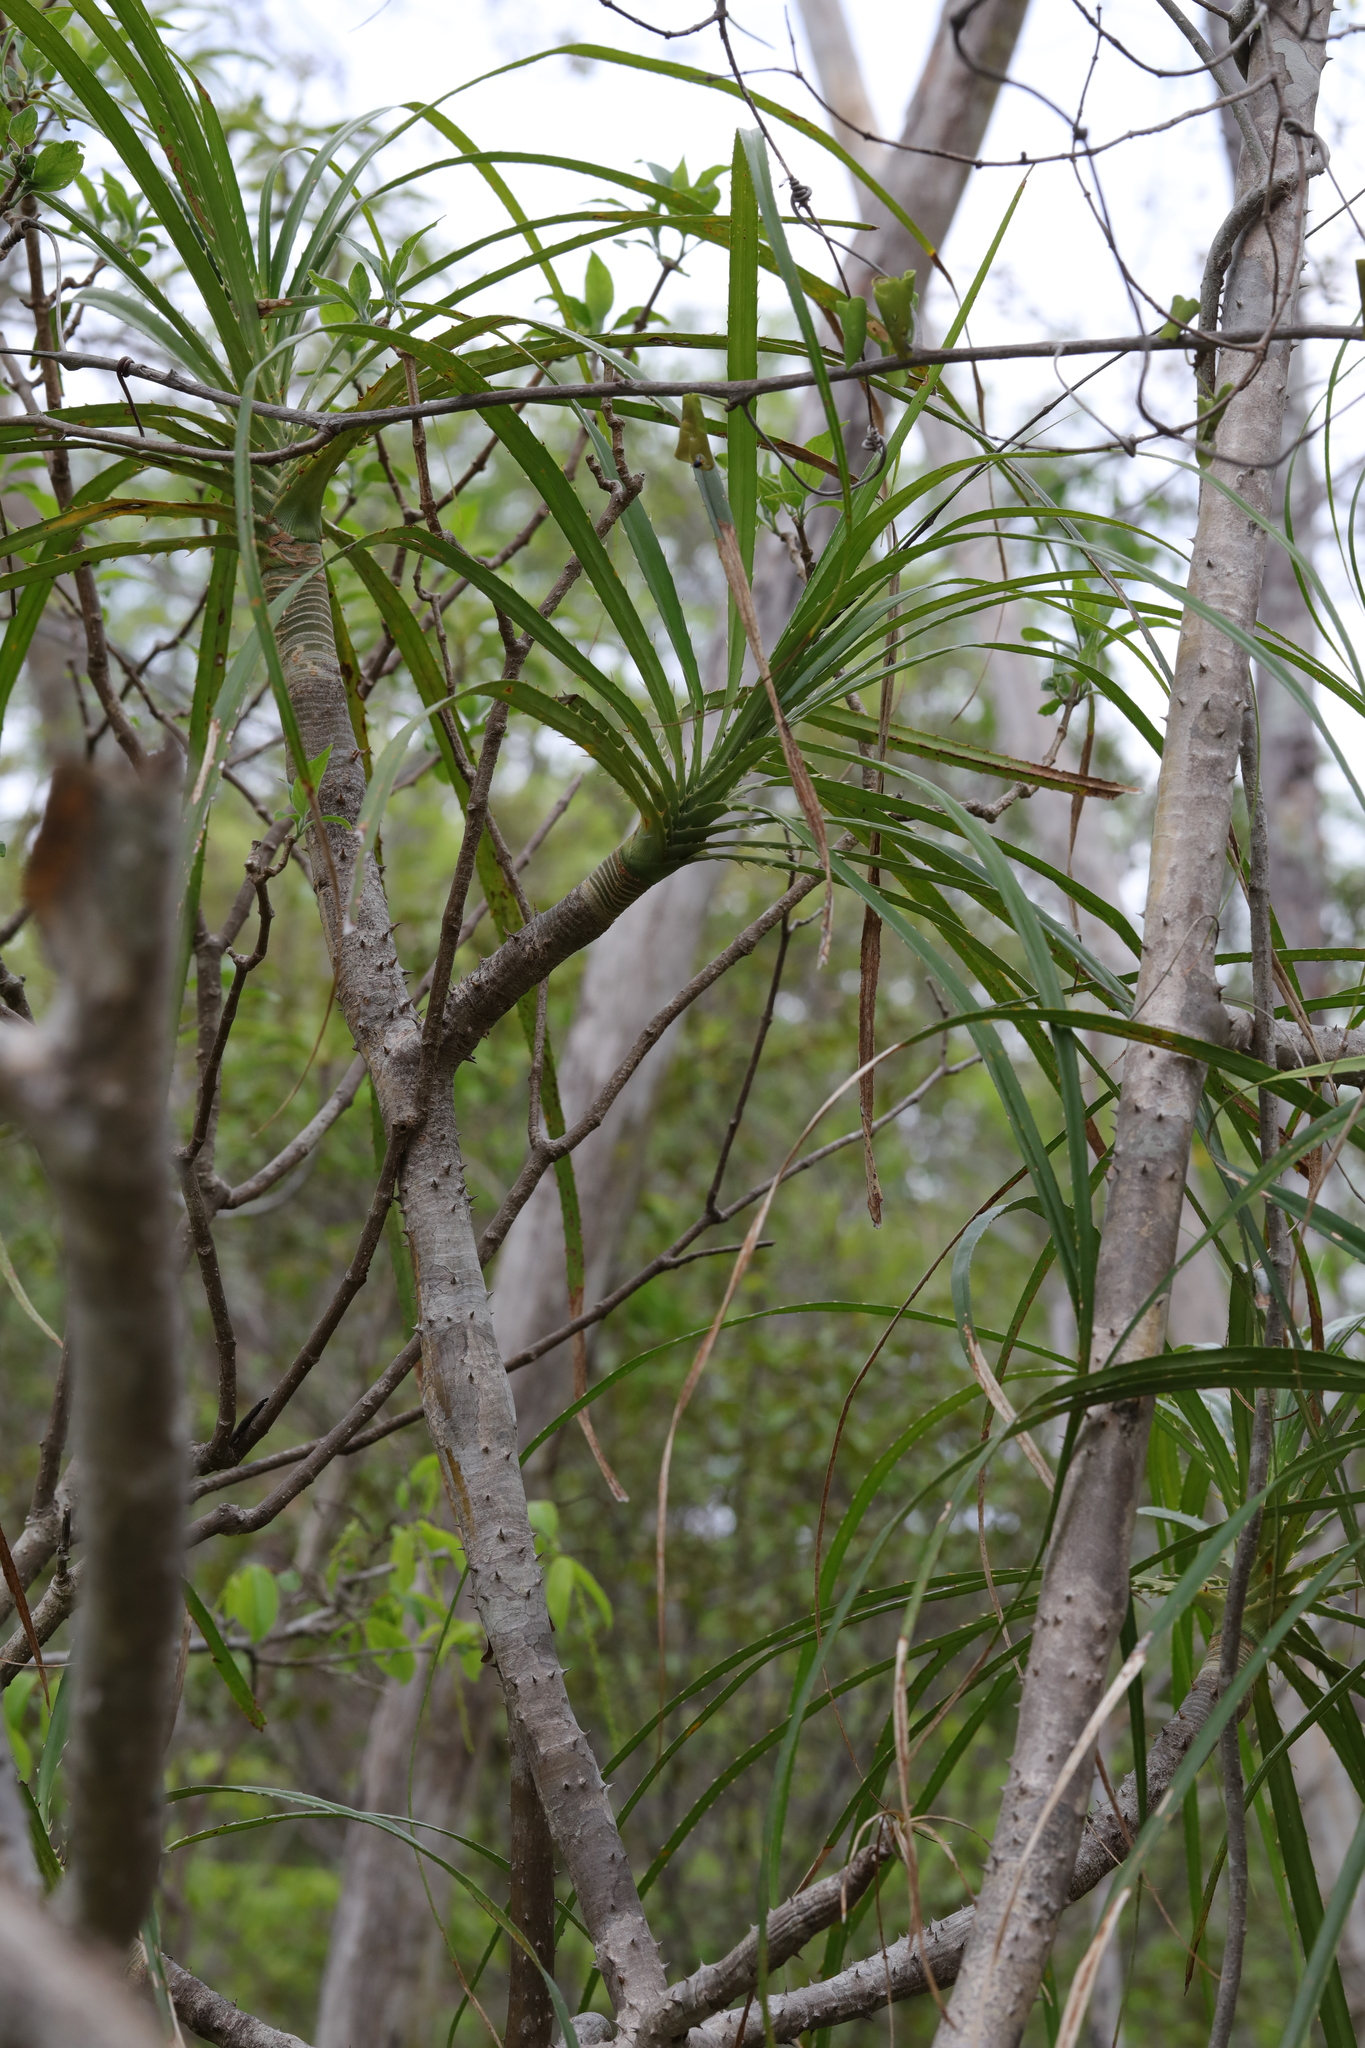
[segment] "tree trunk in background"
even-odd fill
[[[1257,667],[1257,695],[1261,732],[1261,766],[1270,843],[1272,901],[1288,947],[1323,946],[1326,878],[1316,777],[1320,748],[1312,717],[1261,665]],[[1278,472],[1273,495],[1276,523],[1281,525],[1286,481],[1290,490],[1290,514],[1296,545],[1311,558],[1313,525],[1326,493],[1317,465],[1315,442],[1302,440],[1308,427],[1308,406],[1301,358],[1292,360],[1283,445],[1286,457],[1297,448],[1292,473]],[[1314,649],[1314,627],[1289,558],[1279,546],[1268,549],[1259,620],[1309,652]],[[1220,123],[1232,181],[1235,185],[1242,136],[1230,108],[1222,106]],[[1304,962],[1298,970],[1306,996],[1326,992],[1326,963]],[[1227,48],[1228,30],[1221,18],[1206,12],[1204,19],[1210,45],[1220,53]]]
[[[1003,76],[1007,73],[1029,0],[982,0],[974,7],[963,7],[960,0],[946,0],[921,77],[903,120],[900,149],[867,145],[855,152],[937,249],[946,238],[990,121]],[[872,278],[878,274],[899,275],[914,268],[917,288],[923,301],[932,260],[898,222],[864,194],[858,203],[874,226],[856,245],[866,273],[852,282],[870,298]],[[848,68],[857,66],[846,27],[841,37],[827,24],[840,11],[839,0],[800,0],[825,98],[861,127],[862,123],[848,98]],[[839,69],[825,73],[826,52],[847,51]],[[957,45],[957,36],[971,62],[964,62]]]
[[[1326,875],[1317,774],[1320,746],[1312,717],[1262,665],[1256,674],[1261,739],[1260,760],[1270,847],[1271,898],[1288,947],[1323,946]],[[1337,1754],[1316,1724],[1295,1747],[1291,1759],[1322,1894],[1328,1897],[1359,1815],[1360,1802]],[[1296,547],[1311,559],[1314,521],[1326,495],[1313,441],[1303,441],[1309,413],[1301,355],[1292,357],[1283,449],[1298,450],[1291,475],[1278,474],[1273,498],[1281,517],[1287,480]],[[1272,545],[1267,556],[1259,616],[1262,622],[1311,653],[1315,629],[1285,550]],[[1352,2021],[1365,2021],[1365,1898],[1359,1890],[1351,1904],[1337,1956]],[[1330,971],[1326,963],[1300,962],[1297,971],[1306,996],[1326,993]],[[1234,182],[1242,138],[1230,110],[1223,107],[1221,127]],[[1227,27],[1216,15],[1204,15],[1210,43],[1220,52],[1227,42]]]
[[[802,22],[815,70],[815,81],[836,139],[858,160],[871,169],[884,150],[867,139],[877,132],[877,122],[867,94],[857,53],[839,0],[799,0]],[[860,205],[866,197],[858,187]]]
[[[571,1125],[606,1083],[646,1024],[690,978],[720,864],[709,862],[681,870],[657,887],[590,948],[576,1010],[559,1062],[559,1085],[566,1118]],[[643,1175],[653,1104],[678,1038],[675,1025],[643,1063],[602,1124],[573,1154],[584,1236],[586,1300],[590,1304],[606,1291]],[[492,1300],[503,1356],[513,1356],[568,1319],[564,1240],[556,1182],[547,1173],[514,1223],[500,1255]],[[570,1351],[567,1345],[520,1370],[513,1380],[522,1443],[526,1443],[573,1399]]]
[[[433,1945],[441,1943],[415,1852],[392,1835],[362,1822],[347,1827],[341,1893],[333,1924],[315,2031],[315,2048],[410,2048],[417,2038],[423,1990]],[[411,1811],[437,1826],[452,1827],[485,1749],[497,1688],[488,1676],[464,1690],[473,1754],[468,1751],[448,1682],[439,1677],[434,1684],[425,1740],[418,1742]],[[426,1685],[426,1662],[420,1658],[411,1681],[387,1680],[371,1719],[356,1800],[360,1810],[402,1817],[409,1811],[409,1771]],[[439,1911],[443,1908],[448,1883],[438,1868],[428,1862],[426,1875]],[[444,1857],[451,1845],[429,1834],[427,1845]]]

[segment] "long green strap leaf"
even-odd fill
[[[234,1703],[255,1729],[262,1730],[266,1727],[266,1717],[222,1636],[210,1611],[187,1579],[183,1584],[185,1604],[191,1619],[198,1628],[208,1649],[211,1661],[222,1679]]]
[[[732,380],[758,376],[758,304],[759,226],[758,204],[743,137],[737,132],[731,166],[731,218],[726,331],[727,377]],[[741,559],[752,583],[757,511],[757,430],[747,407],[738,407],[728,416],[727,453],[727,487]],[[726,703],[732,706],[739,685],[746,649],[745,633],[732,595],[728,607],[728,664]]]

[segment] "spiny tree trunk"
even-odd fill
[[[575,1015],[558,1064],[561,1096],[570,1122],[585,1107],[648,1022],[689,976],[721,867],[709,862],[668,878],[589,947]],[[678,1039],[670,1032],[633,1079],[601,1128],[573,1154],[584,1233],[587,1301],[606,1290],[645,1165],[647,1132],[654,1099]],[[527,1348],[567,1318],[563,1233],[557,1191],[547,1175],[513,1225],[498,1258],[492,1293],[498,1339],[505,1357]],[[333,1942],[324,1983],[318,2048],[342,2048],[329,2030],[346,2001],[331,1989],[333,1969],[344,1969],[347,1984],[360,1985],[386,1967],[385,1914],[377,1896],[402,1848],[383,1838],[361,1858],[347,1860],[336,1921],[349,1929],[344,1946]],[[998,82],[956,68],[951,94],[937,88],[950,69],[951,41],[946,12],[906,118],[906,133],[929,150],[949,148],[968,156],[978,147],[998,91]],[[858,129],[871,129],[871,114],[838,0],[803,0],[803,14],[825,100]],[[945,167],[936,156],[890,152],[895,161],[882,169],[899,201],[941,238],[951,223],[970,165]],[[520,1441],[533,1438],[571,1397],[569,1353],[563,1348],[517,1373],[513,1385]],[[766,645],[774,643],[801,589],[785,547],[766,534],[760,541],[753,586]],[[1022,19],[1025,0],[987,0],[990,21],[984,39],[1003,70]],[[835,130],[863,162],[878,154],[846,125]],[[895,268],[899,252],[884,230],[877,243],[879,268]],[[394,1712],[391,1680],[375,1714]]]
[[[639,889],[616,856],[484,963],[457,991],[429,1108],[417,1102],[422,1032],[396,956],[382,880],[369,854],[352,930],[344,931],[330,871],[343,892],[350,889],[364,776],[353,736],[321,573],[288,607],[278,634],[286,681],[309,760],[332,748],[319,797],[322,811],[348,822],[327,827],[332,863],[317,849],[318,906],[336,970],[338,1002],[371,1073],[388,1133],[403,1148],[400,1194],[418,1284],[424,1410],[469,1562],[472,1593],[500,1679],[513,1738],[524,1741],[547,1817],[579,1901],[613,2005],[626,2016],[661,1991],[664,1976],[594,1757],[573,1715],[553,1640],[517,1456],[516,1419],[477,1254],[451,1091],[455,1062],[472,1051],[488,1026],[565,958],[600,934]],[[265,549],[266,589],[283,590],[322,560],[320,546],[274,530]]]
[[[1024,1869],[1019,1861],[1061,1766],[1101,1696],[1127,1600],[1130,1548],[1151,1413],[1146,1400],[1092,1409],[1078,1435],[1047,1560],[1011,1768],[971,1937],[938,2048],[971,2040],[1014,2048],[1037,1995],[1075,1859],[1091,1765],[1075,1772]],[[1245,657],[1219,628],[1188,609],[1178,651],[1158,793],[1136,1011],[1144,1020],[1199,1037],[1219,1039],[1227,1031],[1213,969],[1234,779],[1249,688]],[[1093,1365],[1149,1356],[1161,1348],[1194,1119],[1205,1074],[1196,1062],[1145,1046],[1127,1057],[1097,1283]],[[1311,132],[1330,7],[1325,0],[1300,0],[1253,42],[1251,112],[1275,175],[1298,174],[1294,187],[1248,228],[1228,273],[1223,305],[1240,326],[1262,327],[1293,315],[1301,257],[1309,144],[1280,128],[1284,114]],[[1289,348],[1280,344],[1226,407],[1201,495],[1189,584],[1191,593],[1248,632],[1256,620],[1265,552],[1264,534],[1216,485],[1221,482],[1267,513],[1285,413]],[[1247,150],[1238,169],[1239,197],[1263,183],[1263,174]],[[1219,361],[1215,388],[1245,376],[1245,358]]]

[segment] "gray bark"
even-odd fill
[[[72,1936],[26,1892],[0,1882],[0,2048],[116,2048],[164,2048],[152,2010],[140,2002],[106,1961]]]
[[[766,1929],[768,1970],[773,1973],[798,1954],[815,1935],[846,1915],[868,1889],[881,1865],[899,1853],[891,1841],[878,1838],[862,1847],[848,1865],[792,1897],[769,1914]],[[641,2025],[634,2048],[660,2048],[754,1989],[758,1973],[758,1930],[753,1927],[741,1942],[717,1963],[703,1966],[672,1987]]]
[[[441,1064],[425,1115],[417,1098],[423,1035],[394,949],[383,883],[370,855],[352,928],[344,932],[335,886],[348,893],[357,846],[351,830],[333,824],[315,862],[322,924],[336,968],[338,1002],[371,1074],[388,1132],[405,1143],[400,1191],[418,1286],[424,1407],[470,1567],[470,1581],[515,1735],[525,1740],[547,1816],[578,1898],[614,2008],[627,2015],[662,1989],[663,1972],[595,1760],[570,1706],[553,1639],[517,1455],[516,1417],[480,1269],[451,1094],[452,1071],[494,1021],[565,958],[605,929],[641,888],[616,855],[553,910],[533,920],[450,994]],[[364,797],[364,775],[354,742],[321,579],[291,604],[278,633],[286,679],[309,759],[331,747],[320,810],[355,823]],[[276,532],[266,557],[268,587],[285,588],[321,558],[319,548]]]
[[[201,1981],[163,1952],[160,1960],[176,2017],[201,2040],[214,2044],[214,2048],[308,2048],[298,2037],[274,2027],[245,2011]],[[149,1980],[145,1959],[139,1948],[129,1973],[133,1984],[145,1986]]]
[[[68,1329],[73,1370],[75,1455],[81,1462],[83,1581],[76,1633],[71,1764],[72,1827],[66,1905],[78,1926],[117,1945],[133,1938],[150,1899],[159,1862],[161,1770],[180,1624],[186,1450],[181,1436],[177,1278],[168,1170],[169,987],[173,884],[178,846],[178,757],[162,755],[141,776],[67,762],[59,764],[25,886],[60,979],[59,995],[41,1026],[9,1028],[0,1039],[0,1100],[33,1140],[58,1197],[68,1278]]]
[[[898,149],[884,148],[868,165],[936,250],[946,238],[982,143],[1027,10],[1028,0],[984,0],[973,9],[964,9],[960,0],[946,0],[920,81],[907,109]],[[923,300],[933,260],[893,217],[870,198],[862,199],[873,229],[856,244],[865,275],[855,278],[855,287],[870,297],[872,277],[915,271],[916,286]],[[962,61],[957,36],[971,62]],[[825,96],[837,105],[836,93],[828,89]],[[809,20],[812,3],[802,8]]]
[[[1102,1693],[1128,1594],[1129,1554],[1150,1418],[1147,1402],[1092,1409],[1079,1434],[1047,1560],[1010,1774],[964,1962],[938,2048],[966,2037],[1015,2048],[1038,1990],[1075,1860],[1088,1771],[1075,1773],[1024,1869],[1019,1861],[1056,1776]],[[1213,968],[1234,778],[1249,687],[1244,658],[1227,636],[1190,610],[1183,623],[1158,793],[1136,1011],[1147,1020],[1204,1038],[1226,1031]],[[1161,1347],[1202,1068],[1177,1056],[1146,1047],[1126,1060],[1099,1273],[1092,1358],[1095,1365],[1151,1355]],[[1276,20],[1275,48],[1258,35],[1252,56],[1253,116],[1276,175],[1300,172],[1299,183],[1245,234],[1228,272],[1225,303],[1230,317],[1260,325],[1293,313],[1301,256],[1308,144],[1278,130],[1284,114],[1311,130],[1329,6],[1302,1]],[[1213,469],[1202,487],[1189,590],[1248,632],[1255,623],[1265,552],[1264,535],[1214,485],[1217,477],[1265,512],[1282,440],[1289,345],[1277,345],[1252,380],[1232,398],[1217,429]],[[1262,181],[1247,151],[1239,171],[1239,195]],[[1216,385],[1245,375],[1244,359],[1220,362]],[[1282,58],[1292,30],[1298,49],[1292,74]]]
[[[770,1994],[769,2011],[775,2040],[788,2043],[807,2031],[866,2018],[891,2003],[928,1993],[932,1985],[942,1990],[956,1982],[977,1911],[970,1905],[929,1926],[916,1941],[907,1936],[831,1977],[790,1994]],[[728,1956],[674,1987],[644,2020],[636,2038],[637,2048],[683,2039],[681,2028],[688,2023],[687,2048],[739,2048],[742,2023],[744,2048],[756,2047],[765,2037],[764,2015],[746,1998],[756,1979],[756,1940],[752,1934]],[[1077,1903],[1122,1865],[1138,1826],[1137,1776],[1134,1771],[1117,1788],[1115,1809],[1106,1802],[1089,1815],[1064,1898]],[[816,1930],[831,1923],[871,1880],[880,1853],[869,1845],[847,1870],[776,1908],[769,1920],[773,1956],[786,1961]],[[1203,1665],[1182,1704],[1148,1752],[1146,1771],[1149,1804],[1161,1799],[1217,1701],[1221,1689],[1216,1647]],[[716,2010],[723,2000],[731,2010]]]
[[[833,126],[834,136],[853,156],[870,167],[884,152],[868,139],[876,134],[876,122],[848,25],[839,0],[800,0],[801,19],[815,68],[818,89]]]
[[[316,2048],[403,2048],[414,2038],[426,1956],[434,1929],[416,1852],[391,1834],[355,1821],[347,1828],[341,1892],[333,1924],[316,2025]],[[366,1811],[400,1816],[409,1810],[409,1773],[427,1676],[423,1660],[410,1682],[388,1679],[369,1723],[357,1804]],[[471,1690],[467,1698],[476,1755],[465,1750],[458,1714],[441,1689],[435,1717],[440,1729],[419,1747],[412,1787],[413,1811],[436,1827],[457,1825],[459,1809],[482,1751],[481,1739],[490,1719],[493,1688],[487,1680]],[[440,1872],[428,1869],[434,1895],[444,1897]],[[445,1855],[447,1845],[430,1836],[431,1847]]]

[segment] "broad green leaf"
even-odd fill
[[[233,1574],[220,1594],[218,1604],[222,1612],[241,1626],[253,1643],[263,1640],[273,1627],[279,1611],[280,1591],[276,1577],[266,1566],[251,1562]]]
[[[408,1684],[413,1678],[416,1666],[412,1645],[406,1630],[400,1622],[381,1612],[371,1612],[365,1618],[363,1626],[366,1643],[376,1654],[376,1663],[384,1674],[402,1684]]]

